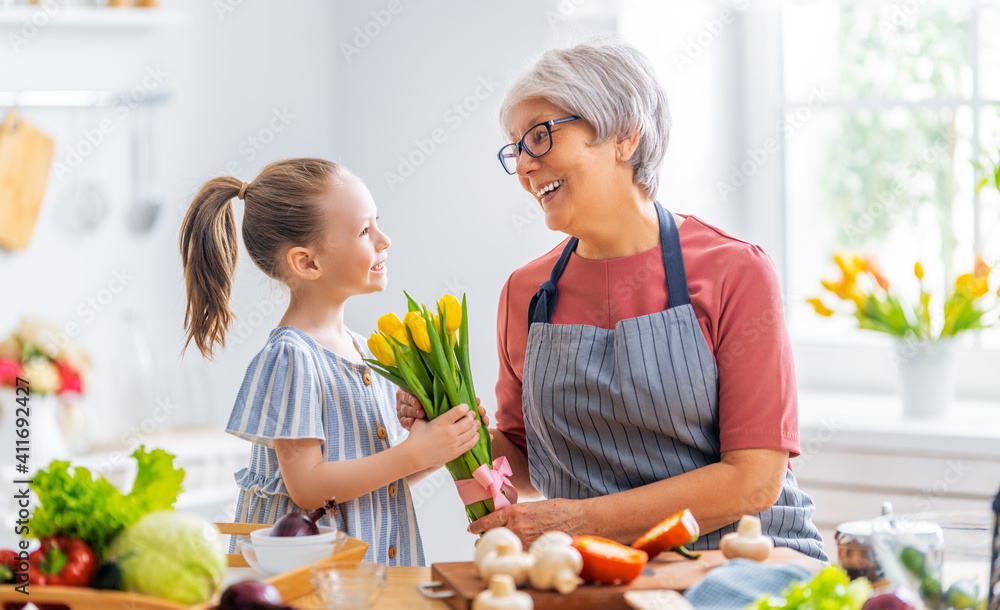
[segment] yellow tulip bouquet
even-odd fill
[[[950,293],[946,295],[942,309],[931,311],[931,295],[924,281],[924,270],[921,261],[914,264],[914,274],[919,283],[919,300],[916,306],[908,306],[890,288],[888,280],[884,277],[873,259],[854,255],[849,257],[838,253],[833,259],[842,274],[838,280],[822,280],[823,287],[842,301],[853,304],[853,314],[857,319],[861,328],[882,332],[898,337],[913,337],[918,339],[933,340],[951,337],[960,332],[990,326],[986,316],[997,304],[985,305],[984,299],[989,291],[989,278],[992,268],[977,256],[973,272],[959,275]],[[835,313],[819,297],[807,299],[818,314],[829,317]]]
[[[467,305],[464,294],[461,304],[453,295],[445,295],[437,302],[436,313],[432,313],[427,306],[419,304],[405,293],[409,309],[402,321],[392,312],[378,318],[378,331],[369,338],[368,345],[377,360],[365,360],[375,371],[419,399],[429,420],[460,404],[467,404],[480,421],[470,365]],[[509,482],[511,470],[504,457],[493,462],[491,443],[486,426],[480,428],[480,439],[475,447],[446,465],[465,504],[468,518],[473,521],[516,501],[516,492]]]

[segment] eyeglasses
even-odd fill
[[[506,172],[512,176],[516,173],[518,159],[522,150],[528,153],[531,157],[538,158],[550,151],[552,147],[552,137],[551,126],[572,121],[582,118],[574,115],[537,124],[526,132],[519,142],[503,146],[498,153],[498,158]]]

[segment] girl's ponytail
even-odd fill
[[[203,357],[211,359],[216,346],[224,347],[226,332],[234,317],[229,305],[235,270],[238,258],[237,229],[231,200],[240,193],[243,183],[232,177],[218,177],[207,182],[199,191],[184,218],[180,234],[180,247],[187,294],[187,305],[184,322],[186,337],[184,350],[193,339]]]

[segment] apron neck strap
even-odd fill
[[[672,214],[657,202],[654,202],[657,212],[660,228],[660,240],[670,308],[690,304],[690,298],[681,248],[678,228]]]
[[[671,214],[657,202],[654,202],[658,217],[660,241],[670,308],[690,304],[690,298],[680,245],[679,230]],[[552,270],[549,280],[541,284],[539,289],[530,301],[528,311],[528,327],[533,323],[550,323],[558,296],[556,283],[563,273],[571,255],[580,241],[573,236],[567,243]]]
[[[530,299],[528,314],[528,326],[535,322],[544,323],[549,323],[553,314],[558,294],[556,287],[556,283],[564,271],[570,256],[575,250],[579,242],[578,238],[572,237],[564,248],[558,260],[552,270],[549,280],[540,285],[538,292]]]

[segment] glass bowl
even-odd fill
[[[386,566],[382,564],[344,561],[325,563],[312,569],[312,584],[318,596],[327,608],[332,609],[337,608],[363,610],[369,607],[387,586]]]
[[[923,513],[893,517],[881,517],[873,521],[875,550],[881,567],[895,587],[903,587],[919,595],[927,606],[939,610],[950,608],[971,608],[982,601],[987,592],[992,531],[991,514],[984,512],[947,512]]]

